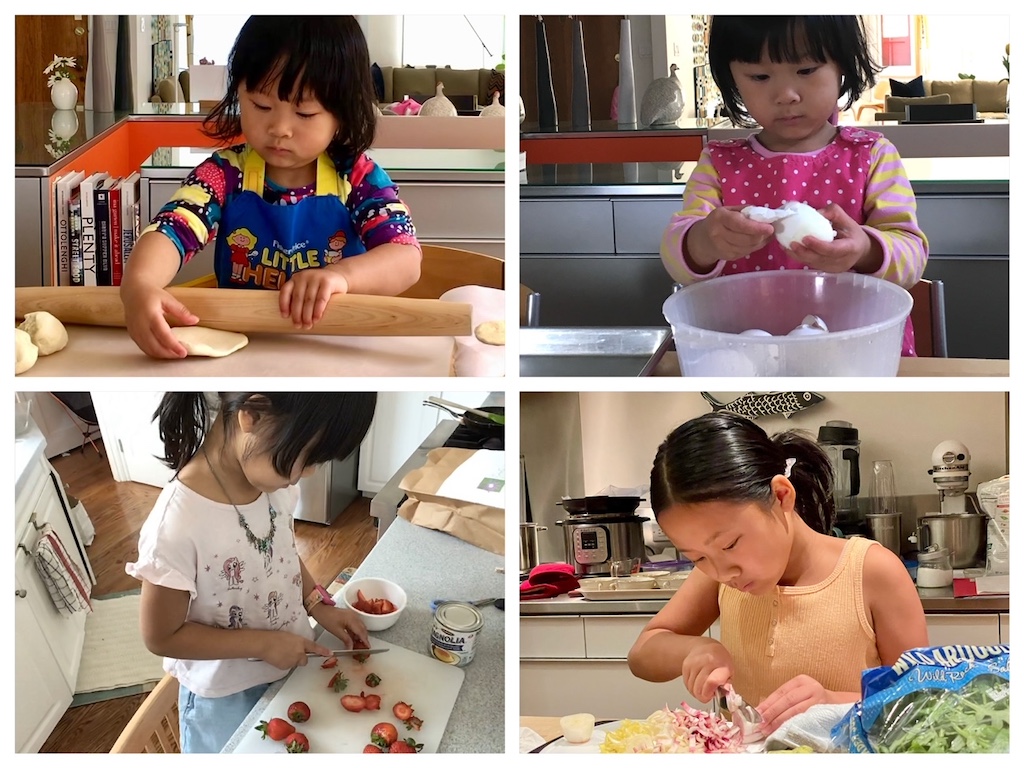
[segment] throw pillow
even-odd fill
[[[504,71],[500,72],[492,69],[489,75],[487,87],[487,104],[489,105],[495,92],[499,92],[499,103],[505,105],[505,76]]]
[[[890,83],[891,95],[899,97],[922,97],[926,96],[923,81],[923,75],[918,77],[906,83],[890,78]]]
[[[974,88],[975,80],[969,79],[960,79],[956,80],[938,80],[932,81],[931,88],[931,94],[949,93],[952,104],[969,104],[974,102]]]
[[[371,67],[371,72],[374,89],[377,101],[382,103],[385,99],[385,88],[382,70],[376,62],[374,62]]]
[[[974,100],[979,112],[987,112],[1002,113],[1007,111],[1007,82],[1001,82],[974,80]]]

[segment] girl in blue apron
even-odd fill
[[[410,215],[388,175],[366,156],[374,135],[376,103],[365,36],[353,16],[254,17],[250,17],[238,35],[229,58],[227,94],[204,121],[204,133],[227,144],[243,135],[246,142],[218,150],[191,172],[182,185],[143,232],[126,263],[121,292],[129,334],[144,353],[157,358],[185,357],[186,350],[171,333],[168,318],[180,325],[195,325],[199,319],[165,290],[183,265],[215,237],[214,270],[220,288],[278,290],[282,317],[290,317],[296,327],[310,329],[320,320],[330,297],[337,293],[397,295],[418,281],[421,255]]]

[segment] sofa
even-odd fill
[[[994,119],[1006,119],[1008,112],[1007,96],[1008,82],[970,79],[956,80],[923,80],[925,95],[915,97],[889,95],[885,97],[885,109],[874,114],[875,121],[901,120],[905,118],[905,107],[909,104],[976,104],[979,118]]]
[[[375,63],[373,72],[378,99],[381,108],[403,100],[407,96],[421,103],[426,99],[435,96],[438,81],[444,84],[443,94],[452,101],[460,112],[471,112],[489,105],[495,91],[500,92],[501,103],[504,104],[504,72],[484,68],[465,70],[448,67],[378,67]]]

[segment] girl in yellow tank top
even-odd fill
[[[840,539],[830,534],[834,517],[831,462],[810,436],[793,430],[770,437],[750,420],[724,412],[713,412],[676,427],[658,449],[651,475],[651,502],[658,524],[681,553],[693,561],[696,569],[669,602],[648,624],[629,653],[630,670],[638,677],[659,683],[680,677],[692,695],[707,703],[726,682],[762,713],[766,734],[815,704],[859,701],[862,670],[893,663],[903,651],[928,644],[924,613],[915,586],[898,556],[864,538]],[[720,617],[721,641],[704,636],[707,630]]]

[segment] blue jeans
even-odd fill
[[[182,753],[219,753],[271,684],[267,683],[254,686],[238,693],[218,698],[207,698],[196,695],[183,686],[179,686],[179,726]]]

